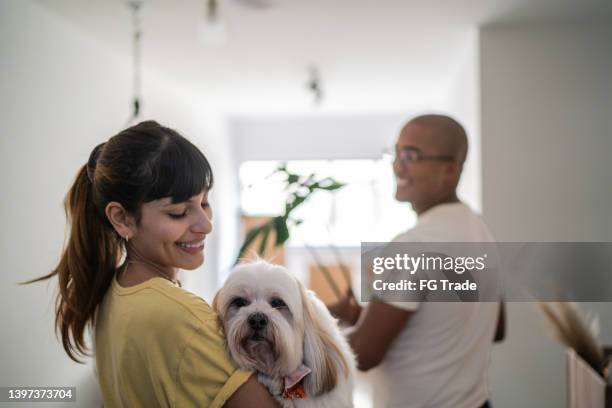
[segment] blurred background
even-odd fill
[[[133,122],[150,118],[179,131],[200,147],[212,163],[216,180],[211,195],[215,229],[207,244],[205,266],[180,274],[184,286],[210,301],[232,266],[247,228],[284,211],[283,183],[270,175],[281,160],[294,172],[332,177],[348,184],[336,193],[320,192],[301,207],[297,215],[305,221],[291,232],[291,238],[275,256],[329,301],[333,301],[307,248],[315,248],[323,262],[334,262],[329,245],[336,246],[357,280],[361,241],[386,241],[416,223],[411,207],[393,201],[394,183],[388,154],[403,123],[412,116],[427,112],[447,113],[459,120],[469,133],[470,152],[459,190],[461,198],[484,217],[498,241],[612,241],[612,182],[612,3],[608,0],[369,0],[205,0],[146,0],[137,8],[121,0],[0,0],[0,124],[1,236],[0,386],[78,386],[78,407],[101,406],[92,361],[80,366],[68,359],[53,332],[55,282],[20,287],[15,283],[48,273],[58,260],[63,243],[65,220],[61,203],[80,166],[86,163],[92,148]],[[536,309],[529,303],[510,303],[507,341],[494,347],[489,377],[494,407],[566,407],[566,364],[563,348],[550,339]],[[360,376],[357,398],[358,407],[376,407],[376,371]],[[612,344],[612,306],[593,303],[585,306],[600,315],[602,342]],[[134,116],[131,98],[138,96],[141,110]]]

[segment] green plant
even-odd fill
[[[284,214],[275,217],[263,224],[254,227],[247,231],[245,238],[235,262],[237,264],[246,251],[257,238],[261,237],[257,252],[262,255],[272,232],[275,237],[274,248],[284,244],[290,238],[290,226],[297,226],[304,221],[291,216],[293,211],[309,199],[312,195],[321,190],[332,192],[345,186],[345,184],[328,177],[320,179],[313,173],[307,176],[303,176],[290,172],[287,168],[286,163],[282,163],[272,174],[281,173],[285,175],[285,189],[288,193],[285,204]]]

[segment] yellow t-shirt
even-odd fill
[[[164,278],[153,278],[138,285],[124,288],[114,279],[98,310],[95,332],[95,347],[97,374],[106,408],[124,407],[135,408],[174,407],[178,408],[201,407],[222,407],[226,401],[250,376],[250,372],[237,369],[230,359],[224,344],[224,336],[215,313],[203,299],[190,292],[175,286]]]

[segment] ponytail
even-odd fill
[[[55,327],[61,334],[63,346],[69,357],[76,362],[83,363],[76,358],[77,354],[89,356],[84,338],[85,329],[88,323],[93,328],[95,324],[96,311],[112,281],[121,255],[121,241],[108,222],[95,206],[93,184],[88,175],[88,165],[84,165],[80,170],[73,185],[65,198],[64,205],[70,234],[59,263],[55,269],[48,275],[26,282],[31,283],[48,279],[56,275],[59,279],[59,292],[56,299],[56,312]]]

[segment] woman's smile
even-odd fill
[[[176,242],[175,245],[182,250],[190,254],[196,254],[203,251],[204,247],[204,239],[188,242]]]

